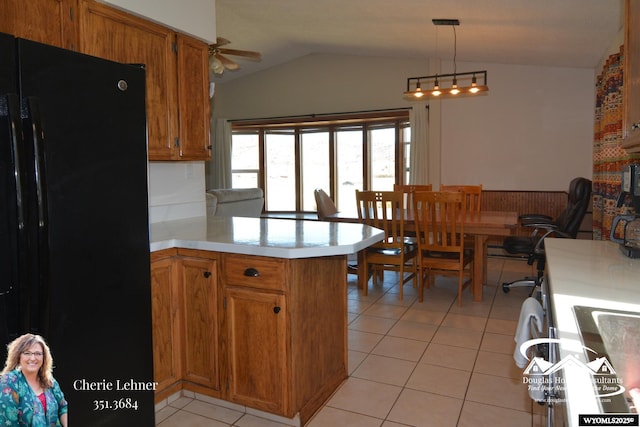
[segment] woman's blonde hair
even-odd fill
[[[46,389],[53,387],[53,362],[50,350],[44,339],[40,335],[30,334],[24,334],[7,345],[8,353],[4,368],[1,374],[5,374],[19,367],[21,355],[35,344],[39,344],[43,350],[43,356],[42,365],[39,370],[38,375],[38,379],[42,387]]]

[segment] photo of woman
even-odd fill
[[[36,427],[53,427],[58,426],[67,427],[67,403],[57,382],[52,375],[53,361],[49,347],[41,336],[32,334],[25,334],[12,341],[8,346],[8,353],[4,368],[0,375],[0,425],[12,426],[16,425]]]

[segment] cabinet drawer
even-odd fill
[[[285,261],[280,259],[254,256],[232,255],[226,255],[223,271],[223,275],[226,285],[237,286],[246,286],[263,289],[281,290],[285,290]]]

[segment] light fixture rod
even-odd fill
[[[437,26],[443,26],[450,25],[448,26],[456,25],[460,25],[460,21],[457,19],[432,19],[432,23]]]
[[[457,59],[457,35],[455,30],[455,26],[452,26],[454,37],[454,53],[453,58],[454,74],[456,74],[457,68],[456,57]]]
[[[474,71],[461,73],[439,74],[425,76],[411,77],[407,78],[407,91],[410,91],[410,81],[416,81],[433,79],[438,80],[443,78],[452,77],[461,77],[465,76],[474,75],[482,76],[485,86],[487,83],[487,70],[482,70],[478,71]]]

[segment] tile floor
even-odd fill
[[[529,427],[542,425],[543,408],[531,401],[522,380],[522,370],[513,363],[514,336],[521,303],[529,294],[523,287],[504,295],[499,284],[531,274],[531,268],[523,260],[489,258],[488,279],[482,302],[473,302],[470,292],[466,290],[462,308],[456,305],[456,279],[439,277],[435,286],[425,291],[425,302],[417,302],[417,292],[410,283],[405,284],[403,302],[397,299],[398,276],[387,272],[384,283],[376,287],[369,283],[369,294],[366,298],[357,289],[355,276],[349,276],[348,323],[349,377],[308,423],[308,427],[341,426],[368,427],[434,426],[441,427],[454,426]],[[156,412],[157,425],[161,427],[225,427],[281,427],[287,425],[259,417],[233,405],[222,407],[209,403],[205,396],[181,397]]]

